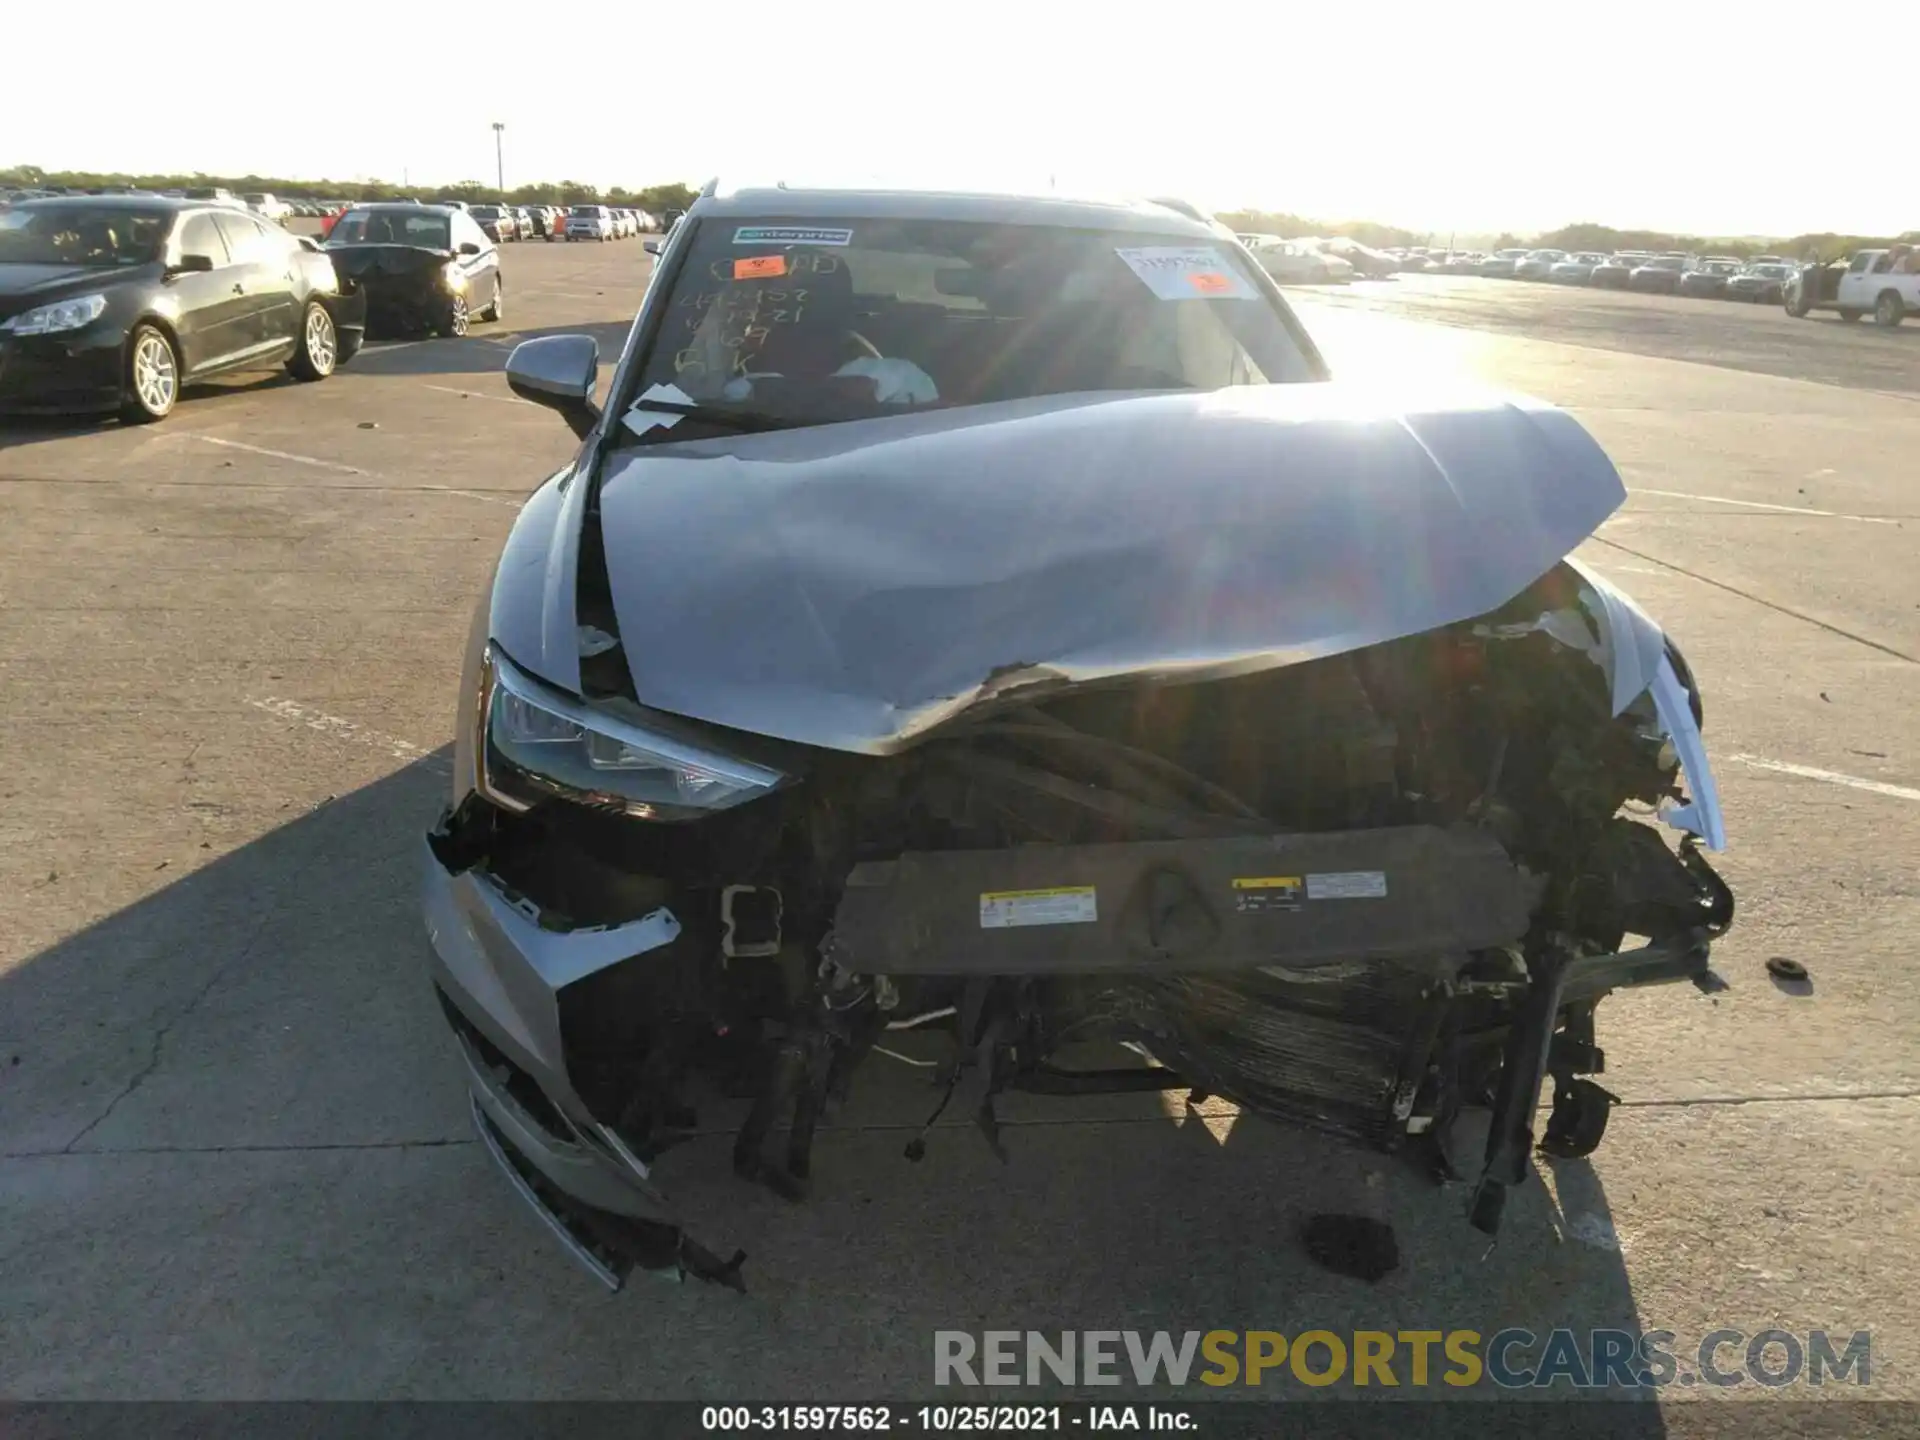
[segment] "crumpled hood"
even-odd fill
[[[896,749],[970,705],[1014,689],[1125,677],[1198,679],[1269,668],[1379,643],[1480,614],[1510,599],[1574,549],[1625,499],[1624,484],[1598,445],[1570,415],[1528,399],[1480,396],[1406,403],[1341,384],[1296,384],[1188,394],[1053,397],[788,431],[657,445],[609,458],[600,509],[616,613],[639,700],[662,710],[791,741],[870,754]]]

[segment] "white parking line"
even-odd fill
[[[183,437],[222,447],[229,448],[280,460],[362,476],[371,476],[371,472],[341,463],[253,445],[195,432],[181,432]]]
[[[1824,518],[1835,518],[1863,523],[1898,524],[1897,520],[1886,517],[1872,517],[1811,508],[1790,506],[1633,486],[1629,494],[1643,494],[1730,506]]]
[[[248,444],[191,431],[181,431],[170,434],[169,438],[195,439],[214,445],[319,468],[324,468],[369,479],[383,479],[379,473],[323,459]],[[442,485],[428,483],[410,487],[426,492],[448,494],[518,509],[524,504],[524,499],[505,495],[493,495]]]
[[[498,403],[505,403],[527,407],[531,403],[517,397],[492,395],[472,390],[466,390],[423,382],[423,387],[437,392],[455,395],[465,398],[477,398]]]
[[[395,758],[410,761],[429,760],[433,753],[401,738],[368,728],[345,718],[334,716],[291,700],[275,697],[249,698],[246,702],[254,708],[297,723],[315,731],[388,752]]]
[[[1859,790],[1891,798],[1920,802],[1920,789],[1895,785],[1822,769],[1745,754],[1735,754],[1727,757],[1733,762],[1757,769],[1776,772]]]

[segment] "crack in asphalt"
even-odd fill
[[[1776,612],[1908,663],[1920,665],[1920,658],[1891,646],[1746,590],[1724,581],[1596,534],[1588,538],[1591,542],[1604,545],[1673,571]]]
[[[56,1153],[75,1153],[75,1147],[102,1124],[154,1074],[163,1059],[166,1039],[174,1028],[194,1012],[226,975],[252,956],[271,927],[279,918],[295,886],[289,880],[274,896],[271,904],[264,909],[246,941],[232,957],[220,964],[183,1006],[157,1026],[153,1035],[147,1060],[94,1119],[90,1121]]]
[[[0,1161],[164,1155],[291,1154],[471,1148],[480,1142],[468,1136],[408,1140],[290,1144],[252,1143],[200,1146],[131,1146],[75,1151],[71,1141],[66,1148],[0,1152]],[[1901,1099],[1920,1099],[1920,1084],[1871,1090],[1824,1092],[1784,1095],[1748,1095],[1623,1099],[1618,1109],[1677,1109]],[[1170,1117],[1163,1114],[1114,1117],[1041,1117],[1001,1120],[1004,1129],[1032,1129],[1084,1126],[1164,1125]],[[922,1122],[886,1121],[846,1125],[822,1124],[821,1133],[875,1134],[922,1131]],[[691,1130],[683,1141],[733,1137],[735,1127]],[[932,1129],[956,1132],[973,1128],[973,1121],[957,1118],[937,1123]],[[1194,1112],[1203,1119],[1239,1116],[1240,1111]],[[1551,1107],[1544,1103],[1536,1108],[1543,1113]]]

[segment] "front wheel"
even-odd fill
[[[1905,310],[1903,298],[1896,292],[1887,290],[1878,299],[1874,313],[1876,326],[1886,329],[1896,328],[1903,322]]]
[[[1807,301],[1804,290],[1797,288],[1786,293],[1784,305],[1787,314],[1794,318],[1806,318],[1810,312],[1810,306]]]
[[[179,360],[172,343],[165,334],[154,326],[143,324],[135,328],[130,338],[121,416],[128,423],[149,423],[165,419],[172,411],[177,401],[179,388]]]
[[[339,341],[331,316],[324,306],[317,301],[310,301],[304,313],[296,353],[287,363],[287,370],[298,380],[308,382],[325,379],[333,373],[339,358]]]

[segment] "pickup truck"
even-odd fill
[[[1920,244],[1902,243],[1886,248],[1856,251],[1847,261],[1807,265],[1786,283],[1782,299],[1787,313],[1800,319],[1815,309],[1835,310],[1843,321],[1853,321],[1870,312],[1882,328],[1896,328],[1909,312],[1920,311]]]

